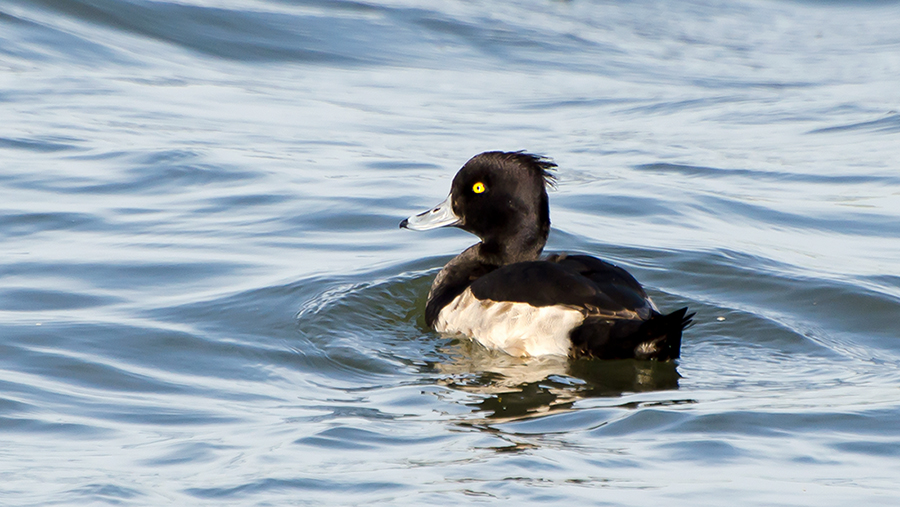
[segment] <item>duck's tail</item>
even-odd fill
[[[669,360],[678,358],[680,354],[682,331],[690,324],[695,313],[687,314],[688,308],[686,307],[665,315],[660,314],[653,316],[640,327],[635,337],[639,341],[635,347],[635,358],[642,359],[648,359]]]
[[[576,356],[589,356],[605,359],[655,359],[663,361],[679,358],[683,329],[691,323],[694,313],[688,314],[686,307],[666,315],[654,314],[647,321],[623,320],[589,319],[572,332],[573,351]]]

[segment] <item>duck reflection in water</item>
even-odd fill
[[[442,377],[439,383],[456,390],[473,394],[475,399],[466,403],[479,415],[476,419],[466,419],[467,424],[511,422],[574,410],[576,402],[583,399],[604,397],[617,398],[630,393],[677,390],[679,378],[675,363],[629,359],[621,360],[600,360],[589,358],[572,359],[560,356],[546,356],[531,358],[522,358],[486,349],[468,340],[457,340],[455,344],[443,350],[449,360],[432,365]],[[629,406],[630,401],[616,406]]]

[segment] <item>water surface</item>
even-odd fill
[[[893,2],[692,1],[362,2],[283,0],[8,0],[0,5],[0,489],[4,505],[434,505],[490,503],[604,505],[896,505],[900,499],[900,262],[900,4]],[[587,252],[620,264],[642,281],[663,310],[689,306],[698,313],[677,363],[510,358],[428,330],[423,317],[424,297],[439,266],[476,240],[459,230],[400,231],[398,221],[443,200],[455,171],[474,153],[527,149],[557,161],[559,186],[550,196],[553,225],[548,251]]]

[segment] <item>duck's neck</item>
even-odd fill
[[[549,228],[524,228],[517,230],[512,234],[505,237],[487,238],[477,245],[480,256],[489,263],[501,266],[518,262],[537,260],[540,256],[547,239]]]

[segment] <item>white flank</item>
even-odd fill
[[[532,306],[526,303],[485,301],[478,300],[469,289],[467,289],[441,310],[435,323],[435,329],[442,333],[461,333],[473,339],[488,348],[500,350],[514,356],[568,355],[571,345],[568,333],[583,322],[584,318],[582,312],[574,308],[557,306],[539,307]]]

